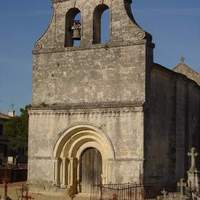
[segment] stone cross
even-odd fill
[[[191,152],[188,152],[188,156],[191,157],[191,166],[189,170],[191,172],[195,172],[196,170],[196,158],[198,155],[198,153],[197,153],[195,148],[193,146],[191,149]]]
[[[181,63],[185,63],[185,57],[182,56],[180,59]]]
[[[177,186],[180,187],[180,192],[182,197],[184,194],[184,187],[188,186],[187,185],[184,181],[183,177],[182,179],[181,177],[180,182],[177,183]]]
[[[167,192],[164,188],[161,192],[161,193],[163,196],[165,200],[167,196]]]

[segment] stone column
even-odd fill
[[[80,163],[78,159],[76,160],[77,170],[77,176],[76,174],[77,178],[76,176],[77,180],[77,192],[80,192]]]
[[[70,185],[72,185],[76,182],[76,178],[77,172],[76,174],[77,167],[76,163],[77,165],[76,158],[70,158]]]
[[[73,180],[74,178],[73,173],[74,163],[74,159],[72,158],[70,158],[70,186],[74,185],[73,184]]]
[[[67,167],[66,169],[67,165],[67,159],[66,158],[62,158],[62,179],[61,188],[64,188],[62,189],[66,188],[66,175]]]
[[[106,160],[102,160],[102,172],[101,177],[102,181],[101,179],[101,184],[106,184],[107,183],[108,169],[108,161]]]
[[[68,180],[68,187],[72,186],[71,185],[71,170],[72,172],[71,166],[72,168],[71,163],[71,159],[69,159],[68,163],[69,161],[68,165],[68,169],[67,167],[68,173],[68,178],[67,176]]]
[[[54,161],[54,184],[57,186],[61,185],[60,184],[60,165],[59,158],[56,158]]]
[[[70,185],[73,189],[73,192],[76,193],[77,191],[77,159],[75,158],[70,158]]]

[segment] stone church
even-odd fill
[[[188,166],[186,152],[193,146],[200,150],[200,75],[192,70],[183,62],[179,64],[172,70],[155,63],[153,59],[153,50],[155,46],[152,42],[152,36],[143,30],[136,22],[133,17],[129,0],[53,0],[53,14],[50,24],[46,31],[36,43],[33,50],[33,89],[32,106],[29,111],[29,152],[28,179],[29,183],[35,191],[48,190],[61,193],[69,189],[76,193],[88,193],[92,184],[123,183],[135,183],[154,184],[158,187],[172,186],[181,178],[185,176]],[[102,14],[106,11],[110,11],[109,26],[110,38],[108,42],[102,43],[101,33],[102,23]],[[79,15],[80,19],[75,18]]]

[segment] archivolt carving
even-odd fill
[[[96,128],[91,126],[85,126],[77,126],[67,129],[63,134],[57,142],[54,149],[54,153],[55,165],[54,164],[55,181],[54,179],[56,185],[63,188],[70,187],[68,188],[73,188],[73,193],[78,193],[79,183],[79,163],[82,152],[88,148],[96,148],[100,153],[102,157],[102,172],[103,182],[107,181],[105,174],[107,173],[107,164],[109,160],[113,160],[115,159],[113,146],[109,140],[106,135]]]

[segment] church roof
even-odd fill
[[[176,72],[184,75],[190,79],[194,81],[199,85],[200,85],[200,73],[197,72],[193,70],[193,69],[183,62],[180,63],[175,66],[177,67],[172,68],[174,69],[172,70]]]
[[[7,119],[11,119],[12,117],[6,114],[2,113],[0,113],[0,119],[7,120]]]

